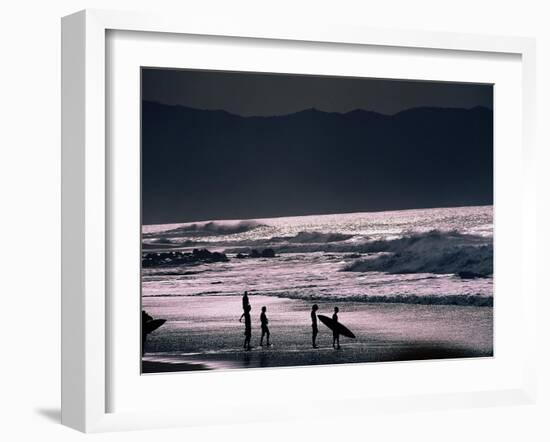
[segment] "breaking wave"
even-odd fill
[[[453,232],[430,231],[426,233],[409,235],[395,240],[375,241],[370,244],[368,248],[370,252],[379,252],[376,256],[359,259],[346,266],[343,271],[365,272],[412,273],[456,274],[465,277],[485,277],[493,274],[493,253],[492,240],[487,238]]]
[[[267,241],[272,242],[285,241],[291,243],[325,243],[338,242],[345,241],[351,239],[355,235],[329,232],[327,233],[315,231],[307,232],[309,231],[302,231],[292,237],[274,237]]]
[[[245,220],[243,221],[216,221],[200,222],[188,224],[184,224],[176,228],[162,232],[162,236],[165,240],[169,238],[188,236],[205,236],[228,235],[247,232],[264,226],[264,225],[254,220]],[[147,234],[143,237],[157,235],[159,234]]]
[[[365,271],[391,271],[390,257],[401,258],[400,264],[404,264],[405,253],[411,261],[407,267],[413,272],[421,271],[420,267],[414,271],[413,264],[419,266],[418,260],[434,259],[440,260],[442,265],[450,265],[444,263],[444,259],[452,259],[451,253],[461,250],[460,256],[455,256],[456,267],[466,266],[463,270],[473,270],[471,261],[482,261],[481,266],[487,270],[478,269],[478,273],[488,274],[492,273],[492,239],[487,237],[460,233],[456,231],[446,231],[433,230],[428,232],[416,233],[405,233],[402,237],[391,239],[374,239],[358,235],[338,233],[308,232],[300,232],[296,235],[291,237],[274,237],[267,239],[240,241],[228,244],[225,253],[250,253],[251,249],[261,247],[273,248],[277,254],[286,253],[309,253],[322,252],[329,253],[374,254],[387,253],[387,257],[381,257],[377,264],[370,262],[364,266]],[[438,267],[434,262],[430,264],[426,262],[426,267]],[[361,265],[348,270],[361,271]],[[377,266],[371,269],[367,266]]]

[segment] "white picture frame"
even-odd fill
[[[109,330],[113,320],[108,298],[109,280],[108,272],[110,235],[117,231],[108,228],[112,210],[108,175],[109,161],[106,122],[109,117],[106,76],[109,52],[106,39],[109,32],[149,32],[167,35],[214,36],[227,39],[229,44],[236,39],[251,39],[315,44],[337,44],[341,47],[374,46],[380,48],[422,49],[472,53],[481,59],[487,54],[510,54],[521,58],[521,121],[516,122],[520,130],[521,186],[517,197],[521,199],[521,248],[522,278],[518,281],[522,294],[520,306],[523,313],[518,319],[525,336],[534,336],[537,292],[534,278],[528,278],[529,261],[535,259],[535,176],[531,173],[534,159],[535,41],[527,38],[353,28],[325,23],[300,26],[266,22],[216,22],[200,17],[174,17],[110,11],[87,10],[62,18],[62,351],[62,424],[87,432],[207,424],[213,420],[234,422],[240,399],[235,399],[234,409],[218,410],[207,416],[199,405],[193,412],[173,407],[114,412],[109,405],[109,393],[115,387],[108,372],[111,362]],[[392,411],[434,408],[445,408],[533,402],[535,393],[534,339],[525,340],[525,351],[518,357],[522,372],[505,386],[451,392],[440,385],[425,394],[398,394],[346,397],[340,399],[341,413],[361,414],[380,409]],[[299,406],[290,407],[276,401],[244,419],[259,420],[308,416],[308,411]],[[201,383],[201,378],[194,374],[186,378],[178,375],[178,382]],[[318,416],[321,402],[314,398],[313,403]],[[350,371],[350,376],[357,376],[359,366]],[[294,376],[290,370],[284,370],[285,378]],[[242,378],[243,371],[233,375]]]

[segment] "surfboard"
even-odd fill
[[[332,318],[322,315],[317,315],[318,319],[331,330],[335,331],[339,334],[351,338],[357,338],[349,329],[339,322],[332,321]]]
[[[143,331],[147,334],[151,333],[152,332],[157,329],[165,323],[167,321],[164,319],[156,319],[145,322],[143,325]]]

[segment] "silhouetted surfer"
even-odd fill
[[[245,334],[244,332],[245,337],[243,347],[244,348],[248,351],[252,348],[250,347],[251,333],[251,315],[250,317],[251,306],[249,305],[248,304],[244,312],[239,321],[241,321],[241,320],[244,315],[245,321]]]
[[[335,326],[333,330],[333,348],[341,349],[339,342],[339,334],[337,331],[337,327]],[[338,314],[339,310],[336,306],[334,309],[334,313],[332,317],[332,320],[336,323],[338,323]]]
[[[263,346],[263,342],[264,336],[265,334],[267,338],[267,346],[270,346],[270,332],[268,326],[268,319],[266,315],[266,306],[263,306],[261,310],[262,311],[260,316],[261,328],[261,333],[260,346]]]
[[[315,304],[312,307],[311,313],[312,329],[312,344],[313,348],[319,348],[316,344],[316,338],[318,334],[317,317],[316,313],[318,310],[318,306],[319,305]]]
[[[249,292],[245,291],[242,299],[242,303],[243,313],[240,318],[239,321],[241,322],[243,317],[244,317],[248,307],[250,306],[248,295],[248,293]]]
[[[148,321],[153,320],[153,317],[150,315],[144,310],[142,310],[142,322],[144,323]]]
[[[156,330],[163,325],[167,321],[164,319],[155,319],[144,310],[142,310],[142,317],[141,315],[142,321],[141,325],[142,339],[142,355],[146,354],[145,353],[145,346],[148,333],[149,334]]]
[[[153,317],[150,315],[144,310],[142,310],[142,326],[141,330],[142,334],[142,357],[145,353],[145,346],[147,335],[146,329],[145,328],[145,324],[149,321],[153,320]]]

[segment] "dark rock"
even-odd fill
[[[146,253],[142,254],[142,265],[145,269],[146,267],[169,266],[190,265],[204,263],[227,262],[229,260],[225,254],[218,252],[211,252],[206,249],[194,249],[192,253],[176,252]]]
[[[265,258],[272,258],[276,256],[274,250],[270,248],[269,248],[262,250],[261,256]]]
[[[256,249],[252,249],[248,254],[240,252],[236,255],[237,260],[238,259],[257,258],[272,258],[276,257],[275,251],[274,250],[270,248],[266,248],[261,251],[261,252]]]

